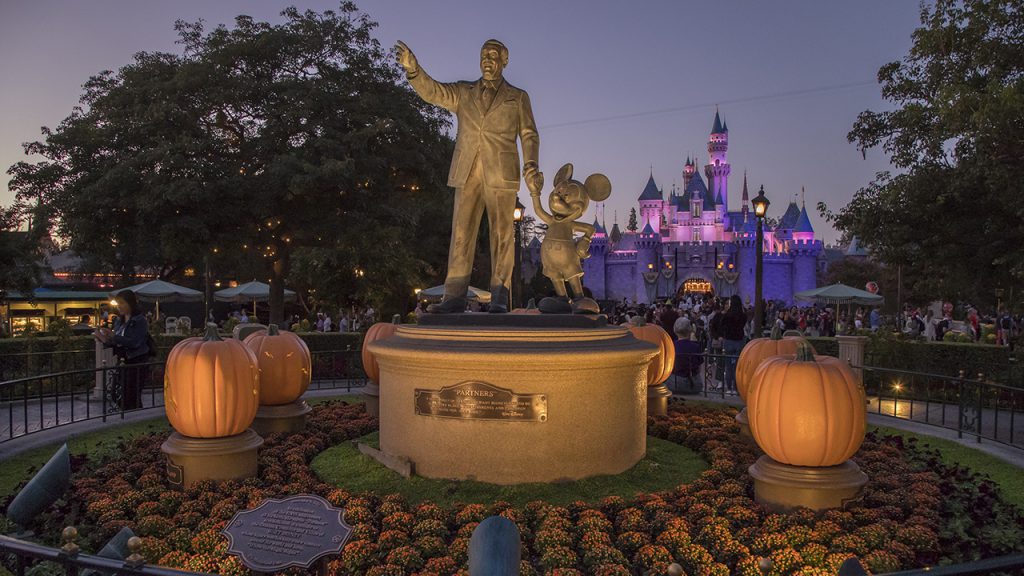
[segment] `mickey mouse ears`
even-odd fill
[[[587,178],[584,185],[591,200],[599,202],[606,200],[610,196],[612,188],[609,180],[604,174],[596,173]]]

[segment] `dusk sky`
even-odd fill
[[[907,54],[920,9],[916,0],[726,2],[573,0],[556,2],[469,0],[422,1],[364,0],[358,5],[380,24],[376,36],[386,47],[404,39],[431,75],[443,81],[479,78],[479,48],[483,41],[494,36],[511,49],[506,79],[530,93],[541,139],[541,167],[550,182],[560,165],[572,161],[581,180],[593,172],[604,172],[614,185],[604,216],[609,227],[616,211],[622,228],[651,171],[666,195],[680,178],[686,155],[696,155],[702,167],[707,160],[706,144],[716,105],[730,128],[729,209],[739,209],[743,175],[747,171],[752,196],[762,183],[772,204],[769,214],[778,217],[803,186],[818,237],[832,242],[837,236],[812,209],[820,200],[839,208],[878,171],[888,169],[887,159],[876,149],[864,158],[845,138],[859,111],[887,109],[875,80],[878,68]],[[288,2],[225,0],[179,0],[172,2],[121,0],[6,2],[0,9],[0,164],[5,168],[24,158],[21,143],[40,138],[40,126],[54,127],[71,112],[89,75],[126,65],[138,51],[179,51],[173,26],[175,19],[231,24],[238,13],[275,22]],[[322,10],[337,7],[333,2],[296,2],[300,9]],[[13,201],[5,177],[0,199],[2,206]],[[525,186],[520,197],[529,204]],[[585,218],[595,217],[593,205]]]

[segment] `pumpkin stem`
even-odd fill
[[[770,340],[782,340],[782,332],[780,328],[777,323],[773,327],[770,334]]]
[[[392,324],[401,324],[401,315],[399,314],[394,314],[392,318]]]
[[[268,332],[267,330],[269,336],[274,336],[279,335],[279,328],[277,324],[269,324],[268,328]]]
[[[798,346],[796,356],[796,361],[807,361],[814,362],[814,353],[810,345],[805,342],[798,343]]]
[[[206,328],[207,328],[206,333],[204,337],[204,341],[222,341],[218,333],[218,329],[217,324],[210,322],[212,323],[207,323]]]

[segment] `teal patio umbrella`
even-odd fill
[[[112,297],[122,290],[132,290],[139,301],[156,302],[156,318],[160,317],[159,305],[160,301],[171,302],[195,302],[202,301],[205,295],[200,291],[161,280],[154,280],[111,292]]]
[[[838,305],[847,304],[849,316],[852,305],[875,306],[881,305],[884,301],[883,296],[838,283],[829,286],[798,292],[794,294],[795,299],[817,303]],[[838,328],[838,314],[836,320]]]
[[[270,297],[270,288],[269,284],[264,283],[253,280],[253,281],[230,288],[220,290],[214,293],[214,299],[218,301],[243,303],[251,301],[253,305],[253,314],[256,315],[256,303],[260,301],[268,301]],[[289,301],[294,300],[297,293],[291,290],[285,289],[284,294],[285,301]]]

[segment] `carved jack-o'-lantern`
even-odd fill
[[[243,343],[233,339],[222,340],[217,334],[216,325],[210,324],[205,336],[184,339],[171,350],[166,364],[164,385],[165,409],[171,425],[182,435],[199,438],[214,438],[232,436],[244,432],[253,422],[259,403],[259,374],[256,357]]]
[[[293,402],[303,395],[311,382],[311,356],[307,345],[299,336],[290,332],[279,332],[277,325],[271,324],[267,330],[261,330],[250,335],[244,341],[245,345],[255,353],[260,371],[260,405],[281,405]]]

